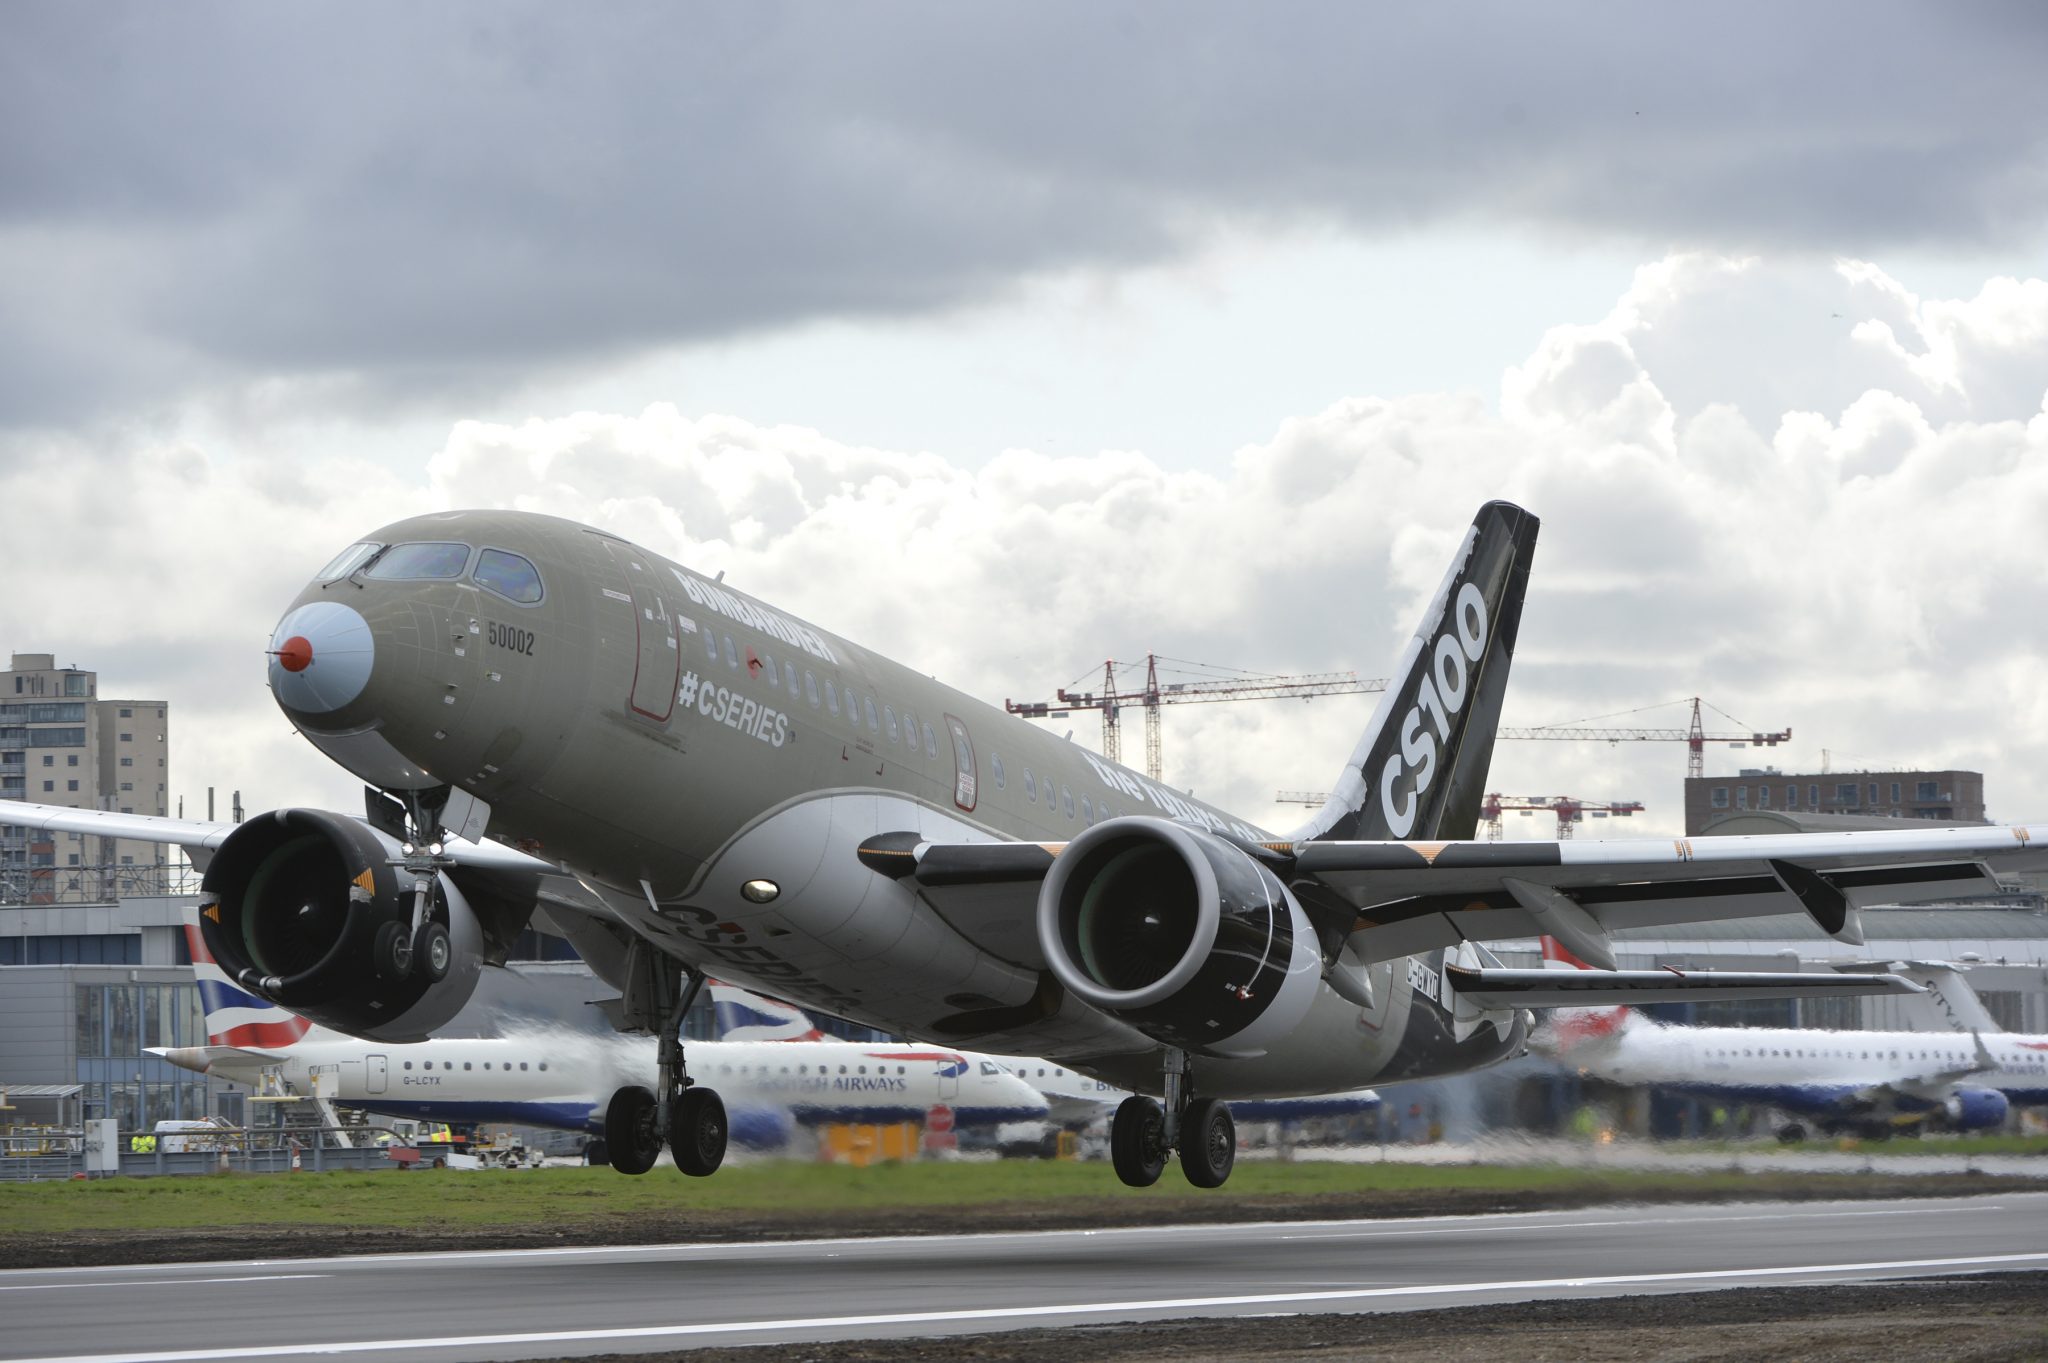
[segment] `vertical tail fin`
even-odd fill
[[[813,1041],[827,1039],[805,1013],[794,1007],[718,981],[712,981],[709,985],[713,1001],[717,1038],[723,1041]]]
[[[1927,990],[1924,994],[1902,998],[1899,1003],[1916,1030],[1997,1034],[2003,1031],[1958,966],[1948,962],[1913,961],[1894,966],[1895,972]]]
[[[184,933],[203,1010],[209,1045],[257,1049],[285,1048],[304,1039],[313,1028],[310,1021],[279,1006],[254,997],[232,982],[211,956],[200,929],[197,906],[186,907]]]
[[[1341,840],[1467,839],[1476,829],[1539,524],[1538,518],[1511,503],[1495,501],[1481,508],[1399,664],[1396,676],[1323,808],[1294,839]]]
[[[1584,1042],[1616,1034],[1626,1023],[1630,1011],[1627,1005],[1603,1008],[1570,1008],[1553,1010],[1548,1023],[1556,1051],[1562,1052]],[[1552,937],[1545,935],[1539,939],[1544,969],[1588,970],[1593,968]]]

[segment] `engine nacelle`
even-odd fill
[[[1316,935],[1288,888],[1250,853],[1217,837],[1160,819],[1134,816],[1109,819],[1082,832],[1059,855],[1043,882],[1037,908],[1038,938],[1052,970],[1068,991],[1162,1043],[1199,1054],[1242,1058],[1260,1055],[1304,1019],[1320,984],[1321,966]]]
[[[237,827],[216,851],[205,872],[200,920],[207,947],[220,967],[243,988],[325,1026],[366,1039],[395,1042],[424,1039],[454,1016],[474,992],[485,958],[484,932],[466,897],[446,875],[437,876],[435,915],[448,927],[452,951],[446,976],[434,982],[420,960],[404,978],[388,979],[377,970],[372,945],[379,926],[394,921],[410,927],[413,904],[412,877],[390,863],[401,854],[397,844],[359,821],[318,809],[285,809],[260,816]]]
[[[1965,1088],[1957,1090],[1946,1099],[1942,1108],[1949,1128],[1959,1130],[1975,1130],[2002,1125],[2008,1117],[2010,1105],[2005,1093],[1996,1089]]]

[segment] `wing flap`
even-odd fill
[[[1920,993],[1920,988],[1896,975],[1843,975],[1831,973],[1698,971],[1519,970],[1446,966],[1445,980],[1462,999],[1484,1009],[1616,1006],[1710,1000],[1734,1001]]]

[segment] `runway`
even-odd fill
[[[548,1357],[739,1344],[972,1332],[1211,1315],[1398,1310],[1503,1301],[1840,1282],[2048,1267],[2048,1194],[1989,1195],[1965,1199],[1599,1208],[1562,1212],[1402,1220],[1227,1224],[1067,1232],[486,1252],[0,1272],[0,1359],[183,1361],[282,1358],[314,1353],[443,1361]]]

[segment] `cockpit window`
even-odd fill
[[[533,564],[522,556],[499,550],[486,548],[481,552],[474,574],[475,582],[486,589],[521,604],[536,604],[542,599],[542,586],[539,574]]]
[[[334,558],[318,575],[316,580],[324,582],[334,581],[348,576],[359,569],[383,547],[375,542],[359,542],[350,546]]]
[[[470,555],[470,547],[461,543],[428,542],[395,545],[377,557],[365,575],[375,579],[452,579],[460,577],[467,566]]]

